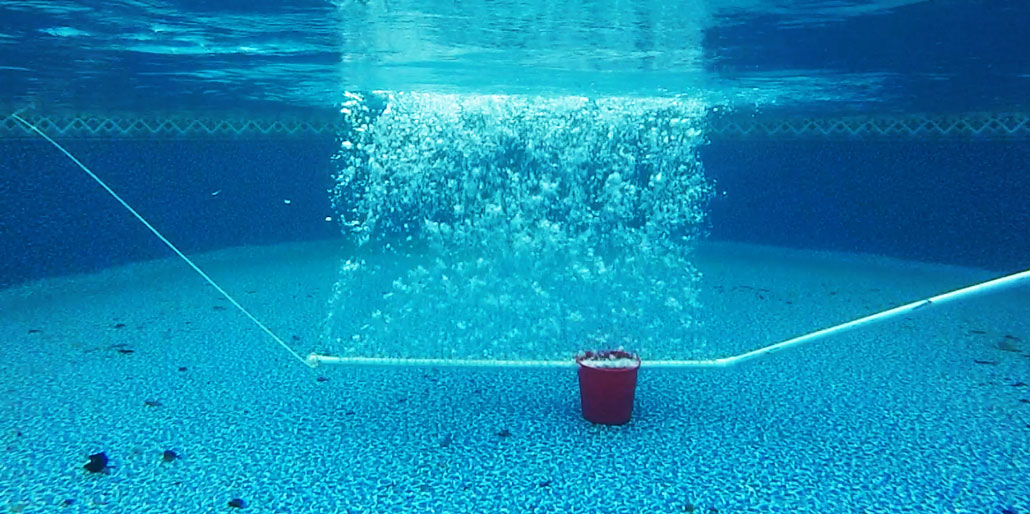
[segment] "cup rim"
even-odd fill
[[[627,371],[637,369],[641,364],[641,359],[636,353],[627,351],[620,349],[608,350],[595,351],[589,350],[578,353],[575,358],[576,363],[583,367],[613,372],[622,371]],[[585,361],[596,360],[595,357],[609,358],[607,357],[634,359],[634,365],[616,367],[605,367],[591,366]]]

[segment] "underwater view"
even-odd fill
[[[232,2],[225,0],[9,0],[0,11],[0,513],[692,513],[1030,513],[1030,31],[1030,3],[998,0],[574,0],[317,0]]]

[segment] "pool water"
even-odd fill
[[[0,6],[0,346],[0,510],[7,512],[527,512],[610,513],[861,512],[1030,513],[1030,290],[1024,285],[915,310],[901,317],[727,366],[705,364],[1028,267],[1030,123],[1026,101],[1030,8],[1005,2],[692,0],[688,2],[421,2],[369,0],[254,2],[131,1],[107,4],[13,1]],[[622,347],[641,357],[631,421],[621,427],[593,424],[582,417],[575,354]]]

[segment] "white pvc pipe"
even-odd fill
[[[1030,280],[1030,269],[1020,272],[952,291],[883,311],[831,327],[813,332],[735,356],[709,361],[659,361],[647,364],[651,366],[670,367],[717,367],[733,365],[788,348],[852,330],[864,326],[888,320],[893,318],[958,300],[1014,286],[1023,281]]]
[[[18,121],[48,142],[62,153],[98,184],[115,200],[171,250],[194,271],[238,310],[254,323],[261,330],[296,359],[306,364],[311,365],[308,361],[286,343],[216,282],[136,210],[120,196],[104,181],[70,152],[35,126],[24,119],[17,112],[8,116]]]
[[[851,330],[954,301],[1015,286],[1030,279],[1030,269],[903,305],[757,349],[730,357],[702,360],[669,360],[645,361],[646,367],[669,368],[710,367],[728,367],[788,348],[846,332]],[[337,357],[310,353],[306,361],[312,367],[324,364],[372,366],[435,366],[458,367],[575,367],[575,361],[529,361],[470,359],[406,359],[351,357]]]
[[[575,367],[576,363],[572,360],[567,361],[561,360],[548,361],[518,360],[461,359],[433,358],[416,358],[410,359],[392,358],[356,357],[342,357],[312,353],[307,358],[306,362],[313,367],[323,364],[336,365],[373,366],[403,366],[426,367],[524,367],[547,368]]]

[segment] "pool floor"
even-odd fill
[[[309,370],[276,345],[178,261],[162,260],[112,269],[99,274],[49,279],[0,292],[0,335],[3,339],[0,426],[0,512],[233,512],[232,500],[245,512],[336,513],[425,512],[444,513],[907,512],[1030,513],[1030,290],[1014,289],[853,332],[727,369],[655,369],[641,368],[633,421],[622,427],[594,426],[580,417],[575,370],[514,368],[326,367]],[[706,352],[728,355],[995,276],[990,272],[869,257],[707,242],[699,248]],[[223,250],[197,257],[197,262],[303,355],[315,348],[339,260],[334,242]],[[90,473],[82,467],[98,451],[111,458],[108,473]]]

